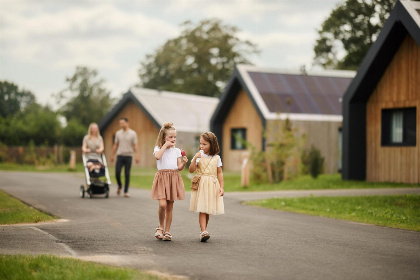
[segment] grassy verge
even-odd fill
[[[40,166],[31,165],[25,164],[3,163],[0,163],[0,170],[7,171],[15,171],[36,172],[83,172],[83,164],[79,163],[80,164],[76,164],[76,169],[71,171],[68,164],[62,165]]]
[[[1,191],[0,192],[0,224],[4,225],[5,224],[30,223],[35,223],[47,221],[54,220],[55,218],[45,213],[39,211],[23,203],[16,199]]]
[[[33,256],[17,255],[11,256],[0,256],[0,279],[20,280],[31,279],[71,279],[75,280],[96,279],[116,279],[120,280],[129,279],[145,279],[149,280],[162,278],[139,271],[131,269],[119,268],[68,258],[62,258],[49,255]]]
[[[409,230],[420,231],[420,195],[395,195],[393,196],[369,196],[347,197],[317,197],[289,198],[283,199],[277,198],[247,202],[245,204],[299,213],[326,217],[364,223]]]

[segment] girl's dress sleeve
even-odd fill
[[[153,153],[153,156],[155,156],[155,153],[160,150],[158,146],[155,146]]]
[[[176,156],[177,158],[182,157],[181,152],[182,151],[178,148],[175,149],[176,153]]]

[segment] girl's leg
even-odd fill
[[[205,213],[201,213],[200,211],[199,216],[199,222],[201,230],[201,232],[202,232],[206,231],[207,227],[207,222],[208,222],[207,218],[207,214]]]
[[[209,214],[206,214],[206,230],[209,222]]]
[[[170,232],[171,223],[172,221],[173,211],[173,207],[174,201],[166,201],[167,205],[166,210],[166,223],[165,232]]]
[[[166,199],[160,199],[159,202],[159,208],[158,212],[159,220],[159,228],[165,229],[164,228],[165,218],[165,214],[167,207],[167,203]],[[163,235],[163,230],[162,233]]]

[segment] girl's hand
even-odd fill
[[[219,195],[222,196],[224,195],[224,188],[220,188],[219,191]]]
[[[184,166],[185,166],[188,161],[188,158],[185,156],[182,157],[182,158]]]
[[[166,141],[164,145],[166,148],[169,148],[174,144],[170,141]]]
[[[195,158],[201,158],[201,156],[202,156],[200,152],[199,152],[195,154]]]

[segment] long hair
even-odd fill
[[[173,125],[173,123],[164,123],[159,132],[156,142],[155,146],[158,146],[160,149],[165,143],[165,138],[169,130],[175,130],[175,128]]]
[[[208,141],[210,145],[209,155],[212,156],[217,155],[220,151],[220,150],[217,138],[215,134],[211,132],[206,132],[200,135],[200,137],[204,139],[207,143]]]
[[[91,138],[92,134],[92,127],[96,125],[98,127],[98,132],[97,137],[99,138],[101,137],[98,125],[97,125],[98,124],[94,122],[90,124],[88,129],[88,133],[87,134],[89,139]]]

